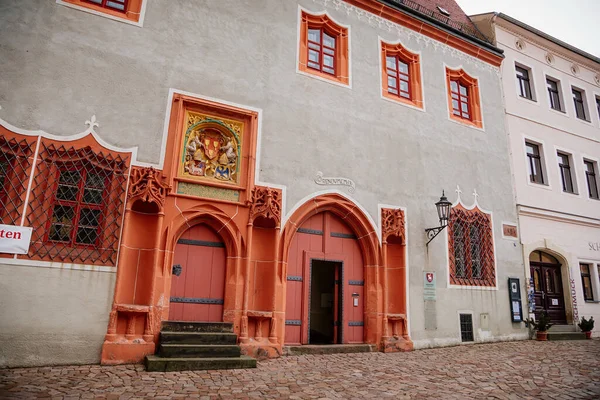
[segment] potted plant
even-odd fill
[[[540,316],[539,320],[536,320],[529,318],[525,320],[526,326],[531,325],[536,331],[536,337],[538,341],[547,341],[547,330],[555,324],[550,323],[550,319],[546,312],[543,312]]]
[[[593,331],[594,325],[594,320],[592,316],[588,321],[585,317],[582,317],[578,325],[582,332],[585,332],[586,336],[587,339],[591,339],[592,329]]]

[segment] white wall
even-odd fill
[[[86,364],[99,363],[101,348],[107,328],[110,309],[113,297],[116,274],[112,272],[89,271],[64,268],[45,268],[11,264],[11,260],[1,259],[0,265],[0,368],[7,367],[66,364]]]

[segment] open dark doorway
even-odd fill
[[[342,300],[342,262],[336,261],[317,260],[313,259],[311,262],[311,270],[309,316],[309,344],[327,344],[342,343]]]

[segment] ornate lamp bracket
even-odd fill
[[[451,204],[445,196],[444,190],[442,194],[439,201],[435,203],[440,223],[440,226],[432,228],[425,229],[426,234],[428,239],[426,246],[448,225],[448,221],[450,216],[451,208]]]
[[[427,240],[426,246],[441,232],[447,227],[445,226],[440,226],[438,227],[425,229],[428,241]]]

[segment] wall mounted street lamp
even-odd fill
[[[439,218],[440,224],[438,227],[425,229],[428,241],[427,240],[426,246],[447,226],[450,215],[452,203],[448,201],[443,190],[442,196],[441,196],[439,201],[435,203],[435,204]]]

